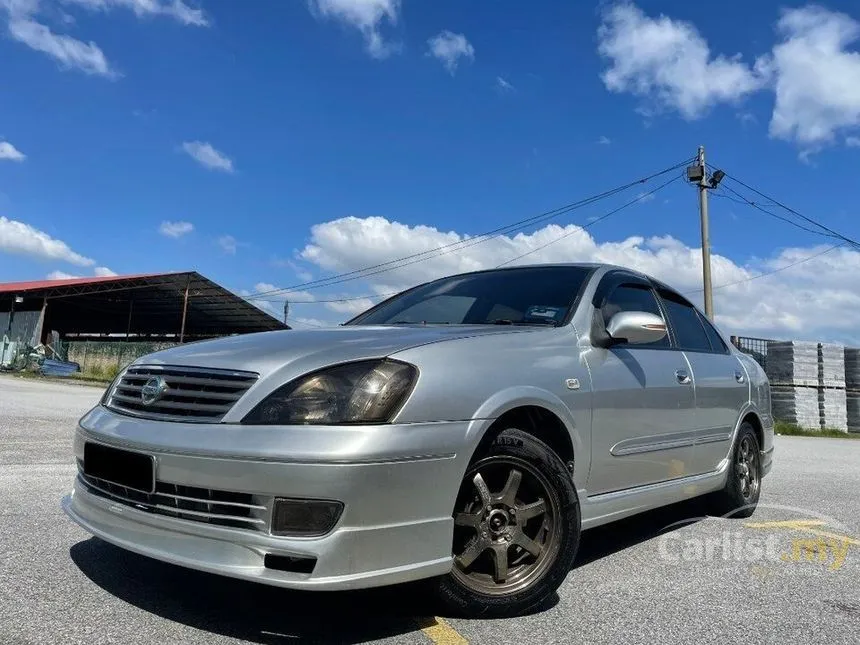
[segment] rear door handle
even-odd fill
[[[745,376],[742,372],[738,371],[735,371],[735,379],[738,383],[742,384],[746,381]]]
[[[691,383],[691,378],[687,370],[680,369],[675,371],[675,375],[678,383],[687,385]]]

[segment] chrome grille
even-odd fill
[[[105,404],[109,408],[119,413],[151,419],[187,422],[219,422],[235,403],[257,379],[258,375],[252,372],[171,366],[134,365],[126,369],[109,392]],[[156,376],[163,378],[167,387],[163,394],[154,402],[147,404],[143,402],[142,391],[145,384]]]
[[[192,521],[264,532],[267,528],[269,513],[269,499],[251,494],[207,489],[157,481],[155,493],[145,493],[84,474],[79,462],[79,480],[90,493],[145,511]]]

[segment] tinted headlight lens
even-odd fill
[[[351,362],[304,376],[280,388],[266,398],[244,418],[243,423],[261,425],[378,423],[388,421],[407,397],[414,383],[417,372],[415,366],[391,360]]]

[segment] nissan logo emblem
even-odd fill
[[[141,390],[141,400],[144,405],[151,405],[160,400],[168,389],[168,385],[164,378],[160,376],[157,376],[149,379],[143,386]]]

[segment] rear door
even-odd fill
[[[682,349],[690,365],[695,393],[695,408],[696,442],[692,465],[693,474],[712,472],[728,454],[733,431],[741,410],[749,399],[749,386],[747,374],[739,360],[731,353],[725,342],[710,322],[684,298],[672,290],[661,288],[658,292],[667,315],[678,347]]]
[[[692,435],[695,429],[694,391],[688,365],[683,353],[673,348],[669,336],[648,345],[618,344],[607,349],[595,347],[587,353],[587,360],[593,383],[592,462],[587,488],[590,496],[673,479],[689,475],[694,453]],[[642,311],[664,317],[652,286],[638,275],[615,272],[603,277],[594,299],[594,326],[604,326],[615,313],[622,311]]]

